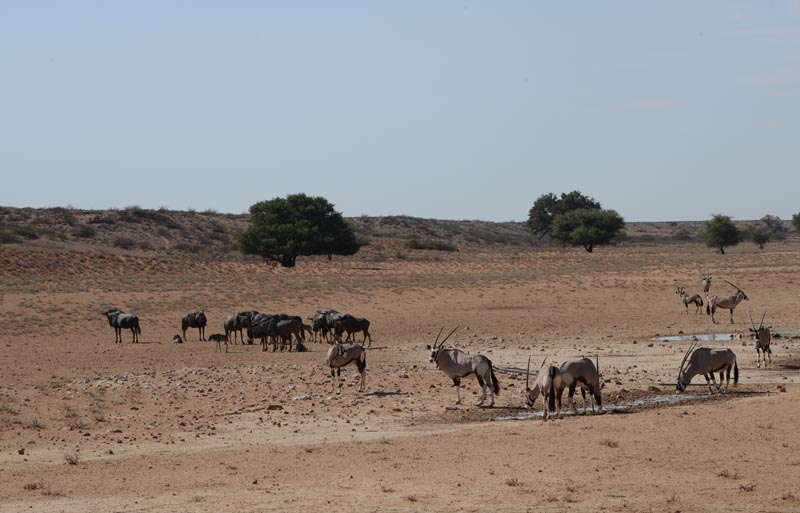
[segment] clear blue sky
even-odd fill
[[[80,1],[0,1],[0,204],[14,206],[141,207],[245,212],[253,202],[297,192],[326,196],[345,216],[398,214],[447,219],[524,220],[533,201],[542,193],[580,190],[632,221],[706,219],[715,212],[747,220],[769,213],[786,218],[800,209],[800,2],[673,1],[655,2],[454,2]]]

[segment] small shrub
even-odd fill
[[[67,453],[69,454],[65,454],[64,458],[66,462],[70,465],[77,465],[79,462],[79,457],[77,453]]]
[[[39,490],[44,488],[44,484],[41,482],[35,482],[31,483],[26,483],[23,487],[24,490],[32,491],[35,490]]]
[[[416,250],[433,250],[454,252],[459,250],[455,245],[444,241],[428,239],[430,240],[421,240],[414,238],[408,241],[406,245],[409,249]]]
[[[73,235],[79,238],[94,238],[97,234],[97,229],[92,226],[84,224],[77,226],[73,231]]]
[[[136,241],[128,237],[119,237],[114,240],[113,245],[116,247],[123,249],[133,249],[136,245]]]
[[[617,441],[609,439],[602,439],[600,443],[608,447],[613,448],[617,448],[619,445]]]
[[[516,487],[521,486],[522,483],[516,478],[509,478],[511,479],[506,479],[505,484],[508,486],[512,487]]]

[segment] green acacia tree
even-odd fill
[[[265,260],[278,262],[285,267],[295,267],[297,256],[306,255],[352,255],[359,251],[360,246],[351,228],[329,202],[324,197],[311,197],[304,194],[296,194],[257,203],[250,207],[251,225],[240,235],[239,246],[242,253],[259,255]]]
[[[734,225],[730,217],[721,214],[713,215],[711,220],[707,222],[704,238],[707,246],[715,248],[719,248],[721,254],[725,254],[724,248],[737,245],[742,240],[742,231]]]
[[[799,213],[792,215],[792,224],[797,231],[800,232],[800,213]]]
[[[588,252],[592,252],[594,246],[607,244],[615,240],[624,228],[624,220],[616,211],[590,208],[573,210],[557,215],[554,220],[552,228],[552,234],[553,238],[567,244],[581,246]]]
[[[562,193],[559,198],[554,193],[543,194],[535,201],[529,212],[529,217],[527,223],[529,230],[541,237],[552,234],[554,221],[557,216],[574,210],[588,209],[601,210],[601,204],[590,197],[584,195],[578,191],[573,191],[569,193]]]

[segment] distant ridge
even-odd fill
[[[210,210],[201,212],[160,209],[154,210],[133,207],[103,210],[83,210],[59,207],[38,209],[28,208],[0,207],[0,244],[40,244],[44,241],[109,249],[201,256],[205,258],[240,257],[237,250],[238,235],[249,225],[249,214],[222,214]],[[494,222],[474,220],[461,221],[426,219],[407,216],[393,216],[377,217],[361,216],[347,219],[359,238],[369,243],[380,240],[411,241],[438,241],[455,248],[508,246],[514,248],[554,247],[552,241],[531,235],[524,222]],[[631,222],[626,225],[626,244],[700,242],[705,221],[677,221],[673,222]],[[742,225],[757,221],[740,221]]]

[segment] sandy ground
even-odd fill
[[[41,245],[0,246],[0,342],[0,511],[168,511],[207,512],[316,511],[329,508],[346,511],[800,511],[800,407],[800,342],[791,331],[800,328],[800,242],[789,242],[760,251],[746,244],[721,257],[698,245],[551,251],[408,252],[400,258],[381,257],[373,244],[355,259],[305,260],[292,270],[239,262],[205,262]],[[367,392],[359,393],[355,368],[344,369],[342,394],[331,393],[331,379],[323,363],[327,345],[311,343],[309,353],[262,352],[259,346],[232,345],[225,355],[190,331],[186,344],[171,344],[183,314],[204,307],[211,323],[206,333],[220,332],[225,315],[247,309],[309,316],[317,309],[332,308],[371,319],[374,342],[367,352]],[[600,358],[606,414],[572,416],[546,423],[523,410],[524,375],[500,372],[501,391],[494,408],[477,408],[479,388],[472,377],[462,383],[463,404],[453,409],[456,394],[449,380],[429,362],[426,348],[441,327],[461,327],[451,339],[452,346],[488,356],[500,368],[524,368],[530,355],[534,364],[583,356]],[[652,336],[720,333],[709,345],[732,348],[739,356],[740,383],[726,394],[711,396],[703,385],[679,396],[674,394],[677,367],[689,342],[652,341]],[[723,277],[743,288],[751,298],[736,309],[732,326],[722,311],[715,326],[707,315],[684,314],[674,284],[699,293],[702,272],[714,275],[712,293],[731,293]],[[756,369],[753,343],[726,335],[748,329],[748,307],[755,318],[768,308],[767,323],[787,335],[774,341],[773,365]],[[99,312],[112,305],[140,315],[143,333],[140,344],[113,344],[113,331]]]

